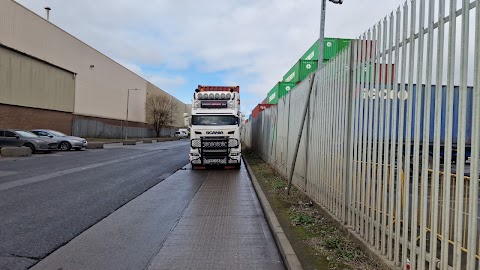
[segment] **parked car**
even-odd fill
[[[47,137],[58,141],[58,148],[64,151],[66,151],[72,149],[77,150],[81,150],[82,148],[86,148],[88,144],[87,140],[83,138],[73,136],[69,136],[65,134],[58,131],[53,130],[41,129],[35,129],[37,130],[33,130],[30,132],[34,133],[39,136],[44,138]]]
[[[178,130],[180,131],[176,131],[174,136],[178,138],[188,138],[189,136],[188,132],[184,130]]]
[[[4,129],[0,131],[0,148],[5,147],[19,147],[23,146],[28,147],[32,150],[32,154],[39,151],[50,151],[58,149],[58,144],[56,140],[49,138],[42,138],[33,133],[27,131],[11,129]]]

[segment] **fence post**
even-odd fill
[[[287,129],[286,144],[285,165],[285,176],[288,175],[288,169],[289,145],[290,127],[290,115],[291,99],[292,95],[291,93],[287,96],[289,97],[288,106],[288,110],[287,125]],[[285,100],[286,102],[286,98],[285,96]]]
[[[310,139],[310,120],[311,114],[310,103],[311,103],[309,98],[309,102],[307,105],[309,106],[308,110],[308,114],[306,119],[307,123],[306,132],[305,147],[306,145],[305,158],[305,173],[304,186],[304,190],[307,191],[308,175],[309,163],[309,159]]]
[[[355,95],[354,82],[354,69],[355,65],[354,53],[354,49],[356,41],[352,40],[349,48],[350,52],[349,67],[349,74],[348,97],[347,108],[349,108],[347,116],[346,142],[347,144],[346,153],[344,154],[346,161],[347,172],[344,181],[344,199],[345,199],[342,211],[342,215],[344,224],[348,223],[347,215],[350,202],[350,186],[352,179],[352,173],[353,151],[353,131],[354,133],[353,120],[354,111],[353,100]]]

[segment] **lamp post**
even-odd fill
[[[323,65],[323,55],[324,45],[325,25],[326,3],[326,0],[322,0],[321,12],[320,31],[319,42],[318,61],[318,68],[320,69]],[[343,4],[343,0],[328,0],[331,2],[335,4]]]
[[[127,102],[126,119],[126,125],[125,136],[125,140],[129,139],[128,138],[128,120],[129,104],[129,95],[130,91],[136,91],[140,89],[137,88],[133,88],[135,89],[127,89]]]

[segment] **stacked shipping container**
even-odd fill
[[[253,110],[251,115],[254,120],[260,113],[266,109],[271,107],[272,106],[274,105],[272,104],[258,104]]]
[[[318,66],[318,60],[300,60],[284,75],[283,80],[285,82],[290,82],[299,83],[304,79],[311,73],[317,70]]]
[[[266,102],[263,102],[263,104],[276,104],[278,103],[278,99],[288,94],[288,92],[295,88],[296,84],[295,82],[278,82],[267,95]]]
[[[260,112],[260,105],[269,104],[277,104],[279,99],[286,95],[297,86],[296,85],[306,78],[311,73],[318,69],[318,59],[319,41],[317,40],[302,56],[295,64],[283,77],[283,81],[277,83],[269,92],[266,99],[263,100],[262,103],[257,106],[252,114],[254,119]],[[324,49],[323,62],[325,63],[336,56],[338,53],[349,45],[351,41],[350,39],[332,38],[324,38]]]
[[[325,38],[324,41],[324,60],[329,60],[333,58],[338,52],[342,50],[349,45],[351,40],[349,39],[329,38]],[[319,44],[318,39],[305,53],[300,59],[301,60],[317,60],[318,62],[318,56]]]

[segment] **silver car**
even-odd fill
[[[69,136],[58,131],[53,130],[41,129],[35,129],[37,130],[33,130],[30,132],[34,133],[39,136],[45,138],[50,138],[56,140],[58,143],[58,148],[64,151],[66,151],[72,149],[76,150],[80,150],[87,147],[88,143],[84,138]]]
[[[4,130],[0,130],[0,148],[5,147],[19,147],[23,146],[28,147],[32,150],[32,154],[39,151],[49,151],[58,149],[58,145],[57,141],[49,138],[42,138],[30,132],[21,130],[9,129]]]

